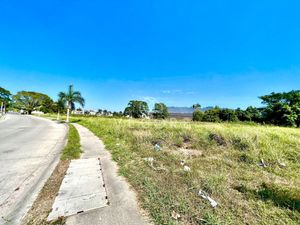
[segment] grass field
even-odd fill
[[[103,118],[82,118],[79,123],[87,127],[103,140],[108,150],[112,152],[113,158],[120,165],[120,174],[126,177],[137,192],[142,207],[148,211],[155,224],[300,224],[300,129],[252,125],[201,123],[166,121],[150,121]],[[219,204],[214,209],[208,201],[198,195],[199,190],[203,190]],[[191,170],[186,172],[181,164],[182,159]],[[158,143],[161,147],[161,151],[156,151],[154,147]],[[149,157],[153,157],[153,162],[144,160]],[[260,165],[262,159],[266,167]],[[180,218],[175,219],[178,213]]]
[[[138,120],[92,117],[76,117],[71,120],[85,126],[102,139],[120,167],[120,174],[126,177],[137,192],[142,207],[148,211],[155,224],[296,224],[300,224],[300,130],[292,128],[239,124],[196,123],[192,122],[176,121]],[[219,204],[214,209],[208,201],[198,195],[199,190],[204,191]],[[185,172],[181,163],[182,159],[191,170]],[[156,143],[162,148],[159,152],[155,150]],[[154,158],[150,162],[144,159],[150,157]],[[179,214],[181,218],[176,218]]]

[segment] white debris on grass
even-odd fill
[[[149,162],[150,165],[153,166],[154,158],[152,157],[148,157],[144,158],[144,161]]]
[[[161,151],[162,149],[162,148],[159,144],[155,144],[154,149],[157,151]]]
[[[185,165],[183,169],[185,172],[190,172],[191,171],[190,167],[189,167]]]
[[[181,166],[183,166],[183,170],[186,172],[190,172],[191,170],[191,168],[190,167],[186,165],[184,160],[181,160],[180,163]]]
[[[286,167],[286,164],[282,162],[281,163],[278,159],[277,163],[278,163],[280,167]]]
[[[257,165],[264,168],[268,167],[267,166],[263,159],[261,159],[260,163]]]
[[[180,219],[181,215],[180,217],[180,214],[179,214],[173,210],[171,215],[173,219],[177,220]]]
[[[213,208],[214,208],[219,204],[214,200],[205,192],[201,190],[200,189],[198,195],[204,199],[208,200]]]

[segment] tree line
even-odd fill
[[[239,108],[235,110],[227,108],[223,109],[219,107],[215,107],[204,112],[202,112],[200,107],[196,108],[193,114],[193,121],[216,122],[235,122],[239,121],[246,122],[253,122],[267,124],[272,124],[282,126],[287,126],[300,127],[300,91],[291,91],[289,92],[278,93],[272,92],[271,94],[258,97],[262,100],[262,104],[266,106],[264,107],[258,108],[250,106],[245,111]]]
[[[14,95],[8,90],[0,86],[0,94],[1,112],[9,110],[18,110],[26,112],[27,114],[31,114],[34,110],[39,111],[46,113],[67,113],[67,123],[69,120],[69,116],[70,110],[75,110],[75,103],[79,103],[82,106],[84,106],[85,101],[80,92],[74,90],[72,85],[70,85],[67,92],[59,92],[57,101],[53,101],[49,96],[43,93],[36,92],[30,91],[19,91]]]
[[[200,104],[194,104],[193,121],[214,122],[252,122],[264,124],[272,124],[282,126],[289,126],[300,127],[300,90],[278,93],[272,92],[271,94],[258,97],[261,99],[264,106],[259,108],[250,106],[244,110],[239,108],[235,109],[221,108],[217,106],[208,110],[202,111]],[[80,92],[74,90],[72,85],[70,85],[67,92],[60,92],[58,95],[58,99],[56,102],[47,95],[43,93],[28,91],[22,91],[18,92],[14,95],[8,90],[0,86],[0,96],[1,112],[5,109],[12,109],[23,110],[30,114],[35,110],[41,111],[45,113],[67,113],[67,119],[68,121],[70,111],[75,109],[75,103],[79,103],[83,107],[85,102]],[[135,100],[131,100],[123,112],[110,112],[106,110],[97,110],[102,115],[111,115],[117,117],[125,116],[135,118],[143,118],[151,116],[156,119],[167,119],[170,115],[168,111],[168,107],[163,103],[155,103],[154,107],[151,112],[147,103],[143,101]]]

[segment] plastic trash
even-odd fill
[[[162,149],[160,145],[159,144],[155,144],[154,149],[157,151],[161,151]]]
[[[184,166],[185,165],[185,161],[183,160],[181,160],[180,163],[181,166]]]
[[[189,167],[185,165],[183,169],[185,172],[190,172],[191,171],[190,167]]]
[[[286,167],[286,164],[282,162],[278,161],[277,161],[280,167]]]
[[[213,208],[215,208],[218,204],[216,201],[209,197],[209,195],[205,192],[201,190],[200,190],[198,194],[198,195],[204,199],[208,200]]]
[[[154,158],[152,157],[151,157],[144,158],[144,161],[149,162],[150,165],[153,166]]]
[[[264,168],[268,167],[267,166],[262,158],[260,162],[258,165],[259,166]]]
[[[179,214],[173,210],[171,215],[173,219],[177,220],[180,219],[181,215],[180,217],[180,214]]]

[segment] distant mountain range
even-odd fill
[[[168,107],[169,114],[170,113],[177,113],[188,114],[192,114],[194,111],[195,110],[191,107],[176,107],[170,106],[172,107]],[[204,107],[206,108],[201,108],[201,111],[205,111],[214,108],[212,107]]]

